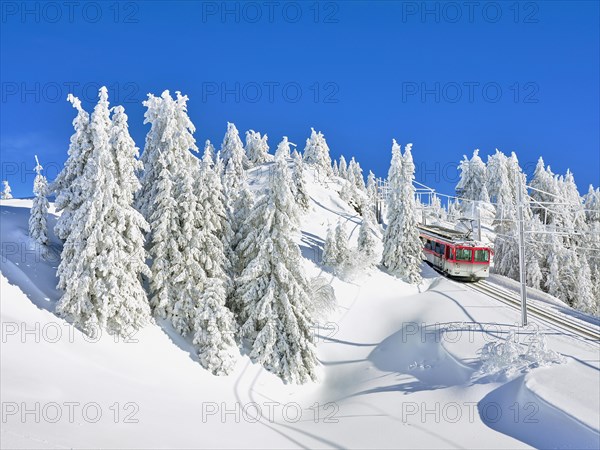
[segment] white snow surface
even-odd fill
[[[55,287],[60,244],[51,231],[57,217],[51,216],[48,224],[51,251],[45,260],[26,235],[31,200],[0,200],[1,269],[0,314],[2,329],[0,386],[2,401],[1,448],[494,448],[600,448],[600,349],[597,343],[585,341],[533,319],[531,328],[519,328],[519,312],[453,281],[447,280],[423,264],[423,284],[410,286],[376,268],[344,282],[319,265],[327,227],[345,219],[351,246],[355,246],[361,219],[338,195],[339,183],[319,184],[307,169],[307,185],[311,198],[311,210],[302,218],[300,241],[306,273],[326,277],[335,289],[339,309],[315,325],[320,379],[315,383],[289,386],[241,353],[231,376],[215,377],[200,366],[192,345],[164,323],[153,323],[126,340],[103,334],[94,342],[53,312],[60,293]],[[545,335],[549,348],[564,355],[565,364],[534,368],[504,381],[479,375],[480,350],[486,342],[504,339],[512,329],[525,347],[535,328]],[[263,186],[269,171],[256,168],[249,172],[253,191]],[[553,302],[564,311],[569,307]]]

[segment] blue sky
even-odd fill
[[[207,137],[219,146],[229,120],[243,133],[247,128],[268,133],[272,150],[285,134],[302,149],[312,126],[324,132],[334,157],[354,155],[365,169],[384,177],[389,164],[392,137],[403,145],[412,141],[418,179],[444,193],[453,193],[459,160],[478,147],[483,157],[498,148],[506,153],[515,151],[526,171],[531,172],[540,154],[557,174],[572,169],[581,191],[600,183],[599,2],[537,2],[275,2],[80,2],[72,6],[59,2],[7,2],[1,2],[0,61],[1,94],[0,135],[2,179],[8,179],[16,196],[31,196],[34,160],[36,152],[53,179],[66,158],[74,111],[65,99],[71,90],[91,111],[100,85],[108,85],[112,103],[125,105],[134,139],[142,149],[148,126],[143,124],[143,100],[148,92],[159,95],[165,88],[189,95],[189,113],[197,129],[195,136],[201,147]]]

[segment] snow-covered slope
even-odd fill
[[[228,377],[215,377],[201,367],[190,344],[161,323],[149,325],[125,342],[104,334],[92,341],[53,313],[58,296],[55,275],[60,247],[54,235],[49,255],[44,260],[27,239],[27,221],[31,200],[1,200],[1,319],[2,325],[1,382],[2,410],[1,439],[3,448],[133,447],[138,448],[317,448],[328,447],[379,448],[508,448],[539,447],[600,448],[600,376],[597,346],[540,325],[549,347],[565,356],[565,364],[532,369],[507,379],[480,374],[480,350],[486,342],[502,340],[510,330],[518,330],[518,313],[423,266],[423,285],[410,286],[377,269],[345,282],[318,265],[328,224],[347,220],[351,244],[355,243],[361,218],[337,196],[335,182],[327,186],[313,181],[310,174],[307,179],[311,197],[311,211],[304,217],[299,241],[309,275],[325,275],[335,289],[339,306],[334,315],[314,325],[321,365],[319,382],[300,386],[283,384],[281,380],[240,354],[235,371]],[[261,186],[268,171],[256,169],[251,173],[253,189]],[[531,327],[518,336],[525,345],[531,337]]]

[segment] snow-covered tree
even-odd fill
[[[210,160],[213,161],[212,165],[213,163],[214,165],[214,161],[216,157],[216,153],[215,148],[211,141],[207,139],[205,142],[204,150],[203,153],[204,155],[208,154],[210,156]]]
[[[110,118],[107,89],[103,86],[90,123],[90,131],[92,138],[92,150],[84,170],[79,179],[83,203],[73,212],[72,226],[64,245],[58,270],[59,286],[63,294],[56,308],[58,313],[69,318],[86,333],[94,335],[102,329],[120,335],[126,335],[149,322],[150,311],[146,295],[141,282],[141,274],[148,274],[143,233],[149,226],[132,205],[132,194],[138,187],[126,173],[132,174],[136,164],[137,149],[129,137],[120,135],[126,128],[126,116],[121,112],[121,125],[113,124]]]
[[[227,255],[232,268],[231,273],[232,278],[240,275],[247,262],[247,256],[239,244],[246,239],[248,235],[252,233],[251,225],[247,221],[255,203],[254,195],[250,190],[246,179],[242,178],[238,191],[234,198],[231,208],[231,213],[229,223],[231,230],[231,236],[230,240],[231,253]],[[236,299],[230,299],[228,303],[234,312],[239,312],[239,306],[234,304]]]
[[[370,206],[372,207],[375,213],[375,208],[379,197],[378,192],[377,182],[374,173],[370,170],[367,180],[367,184],[366,188]]]
[[[541,156],[538,160],[533,176],[529,184],[532,187],[530,195],[533,201],[532,211],[540,217],[542,223],[547,224],[552,223],[552,218],[548,202],[552,202],[556,201],[553,195],[557,192],[552,192],[554,188],[554,184],[553,175],[545,168],[544,161]]]
[[[30,211],[29,226],[29,234],[30,238],[40,245],[44,245],[48,243],[47,223],[47,216],[49,204],[47,197],[48,193],[48,187],[46,178],[42,174],[43,167],[40,164],[37,155],[35,155],[36,165],[35,167],[36,175],[33,188],[34,196],[32,207]]]
[[[292,173],[293,187],[292,191],[300,211],[307,212],[310,207],[310,197],[308,193],[304,177],[304,164],[302,158],[296,151],[293,158],[293,171]]]
[[[304,151],[304,159],[307,164],[314,166],[319,176],[327,178],[333,175],[332,165],[330,155],[330,151],[324,136],[320,131],[318,133],[311,127],[311,136],[307,139]]]
[[[155,174],[156,192],[148,206],[150,213],[148,219],[150,225],[149,252],[152,258],[150,285],[150,303],[156,316],[166,318],[172,311],[171,301],[177,297],[177,287],[175,281],[178,275],[175,271],[173,261],[182,259],[179,244],[179,220],[175,192],[176,187],[168,167],[174,165],[170,161],[173,157],[167,149],[161,150],[157,149],[157,158],[152,160],[153,170]]]
[[[374,264],[376,255],[375,250],[376,241],[375,236],[376,236],[375,225],[375,219],[374,214],[370,208],[365,205],[363,208],[363,219],[359,230],[357,246],[358,254],[367,266]]]
[[[339,163],[338,167],[339,175],[340,177],[345,179],[347,178],[348,166],[345,158],[342,154],[339,159]]]
[[[13,197],[11,193],[11,188],[8,181],[4,179],[3,184],[3,190],[1,193],[1,194],[0,198],[5,199],[12,199]]]
[[[544,241],[544,234],[543,236],[544,227],[542,223],[540,222],[539,217],[534,215],[528,222],[527,226],[528,234],[528,239],[525,244],[526,281],[527,285],[536,289],[541,289],[544,280],[544,276],[542,270],[542,266],[545,262],[545,257],[543,245],[539,245]]]
[[[233,313],[225,306],[226,298],[226,290],[223,284],[223,280],[219,278],[208,278],[205,283],[203,292],[199,295],[198,305],[195,311],[195,334],[192,342],[197,348],[201,365],[215,375],[228,375],[234,367],[236,346],[235,341],[235,324]]]
[[[296,206],[290,189],[291,181],[286,160],[281,156],[277,156],[268,191],[258,202],[248,219],[257,231],[250,239],[260,242],[257,255],[247,265],[239,278],[238,294],[244,305],[244,322],[241,328],[241,336],[248,338],[252,347],[249,357],[288,382],[302,383],[316,379],[315,371],[317,364],[312,331],[313,319],[310,314],[310,286],[303,272],[300,251],[294,240],[296,232]]]
[[[339,193],[341,199],[358,211],[362,201],[361,197],[357,190],[355,181],[354,174],[351,170],[348,169],[346,179],[342,181],[342,185]]]
[[[349,171],[351,171],[353,175],[354,183],[357,190],[365,192],[366,188],[364,180],[362,168],[361,168],[359,163],[352,156],[349,166]]]
[[[281,156],[282,157],[286,159],[292,158],[291,157],[291,146],[296,146],[296,144],[289,142],[288,138],[287,136],[283,136],[282,141],[279,143],[275,153],[275,157]]]
[[[587,193],[584,198],[584,204],[586,215],[586,219],[588,223],[600,222],[600,188],[594,189],[593,185],[590,185]]]
[[[334,160],[333,163],[332,172],[335,177],[339,176],[339,170],[337,161]]]
[[[350,249],[348,244],[349,238],[344,221],[340,220],[337,225],[335,231],[335,248],[337,249],[336,258],[336,267],[340,272],[344,272],[348,267],[351,262]]]
[[[476,209],[489,209],[489,202],[490,200],[487,188],[487,174],[486,165],[479,156],[479,150],[476,148],[470,161],[465,155],[459,166],[459,169],[461,173],[459,182],[456,187],[457,196],[462,197],[461,208],[463,215],[474,218],[477,217]]]
[[[446,217],[447,215],[447,220],[451,222],[457,222],[461,216],[459,203],[458,200],[452,201],[450,198],[448,201],[447,208]]]
[[[226,173],[228,170],[240,178],[244,175],[244,170],[250,166],[250,165],[237,129],[235,124],[227,122],[227,130],[221,146],[220,155],[223,161],[223,166]]]
[[[56,211],[62,213],[57,220],[54,230],[55,234],[62,240],[66,239],[71,228],[71,217],[84,200],[82,193],[83,188],[79,179],[83,174],[92,149],[92,138],[90,130],[89,115],[82,107],[79,99],[69,94],[67,99],[77,111],[77,115],[73,121],[74,133],[71,137],[67,160],[62,170],[54,181],[49,187],[49,192],[55,193],[56,197],[54,204]]]
[[[431,197],[431,204],[430,206],[432,215],[437,219],[445,219],[445,211],[442,205],[440,197],[436,194],[434,193]]]
[[[415,191],[413,183],[415,169],[411,152],[412,144],[407,144],[403,157],[400,152],[400,146],[393,139],[392,152],[392,160],[388,175],[390,193],[388,201],[387,224],[383,241],[384,247],[382,263],[389,271],[399,276],[405,281],[411,283],[417,283],[421,282],[420,268],[422,260],[422,246],[417,227]]]
[[[546,247],[547,251],[547,263],[548,271],[544,285],[547,292],[558,298],[563,298],[563,288],[561,280],[560,268],[562,263],[564,248],[556,233],[547,234],[548,238]]]
[[[585,258],[581,258],[580,265],[577,272],[577,276],[575,285],[576,289],[574,297],[574,307],[586,313],[598,316],[600,313],[600,299],[594,297],[593,283],[590,268]]]
[[[199,176],[198,160],[190,153],[197,150],[193,133],[195,129],[187,114],[187,97],[177,92],[174,100],[168,91],[164,91],[160,98],[150,95],[143,105],[147,107],[145,123],[151,123],[151,128],[146,138],[146,146],[143,157],[144,171],[141,182],[143,195],[138,197],[138,203],[146,215],[150,224],[149,253],[152,258],[151,297],[151,302],[155,315],[168,319],[179,333],[186,335],[192,330],[194,319],[193,308],[206,277],[199,263],[198,234],[202,212],[195,191],[195,184]]]
[[[273,160],[273,155],[269,155],[269,147],[267,142],[268,138],[267,134],[261,137],[260,132],[256,132],[253,130],[246,131],[246,144],[245,151],[248,159],[252,165],[259,165]]]
[[[324,245],[323,253],[322,258],[322,264],[330,267],[334,267],[337,263],[338,258],[338,254],[335,228],[330,225],[329,224]]]
[[[137,207],[148,220],[152,212],[149,205],[156,203],[154,197],[163,194],[159,193],[158,182],[160,177],[159,172],[166,168],[172,183],[179,179],[180,173],[189,170],[186,155],[177,153],[176,149],[182,148],[185,142],[189,142],[194,129],[193,125],[187,116],[177,116],[178,112],[177,102],[181,103],[187,101],[187,97],[176,91],[177,99],[172,98],[169,91],[165,90],[159,98],[149,93],[148,98],[142,103],[146,108],[144,124],[151,123],[151,128],[146,137],[145,147],[141,158],[144,168],[141,178],[141,188],[137,195],[136,202]],[[197,152],[196,144],[192,148],[184,150]],[[185,123],[177,123],[183,119]],[[161,164],[157,161],[162,158]],[[182,135],[176,135],[179,131]],[[177,195],[173,191],[172,196]]]

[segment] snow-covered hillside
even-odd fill
[[[598,345],[535,322],[525,329],[518,327],[518,312],[457,282],[442,278],[425,264],[422,269],[423,282],[418,286],[409,285],[377,269],[343,282],[319,264],[327,228],[341,219],[347,222],[351,245],[355,245],[361,218],[338,196],[336,183],[321,184],[313,180],[312,171],[307,174],[311,210],[303,217],[299,240],[308,276],[324,275],[335,289],[338,305],[337,312],[315,324],[320,381],[303,385],[290,385],[240,354],[230,376],[213,376],[199,364],[193,346],[166,323],[152,323],[128,339],[104,335],[91,339],[53,313],[60,292],[55,289],[60,243],[50,232],[50,249],[44,258],[29,241],[27,229],[31,200],[1,200],[1,317],[2,327],[1,378],[2,410],[1,439],[3,448],[331,448],[600,448],[600,370]],[[482,370],[482,349],[487,343],[503,342],[512,330],[516,333],[516,349],[528,357],[511,359],[498,374]],[[251,170],[250,187],[254,189],[264,184],[269,170]]]

